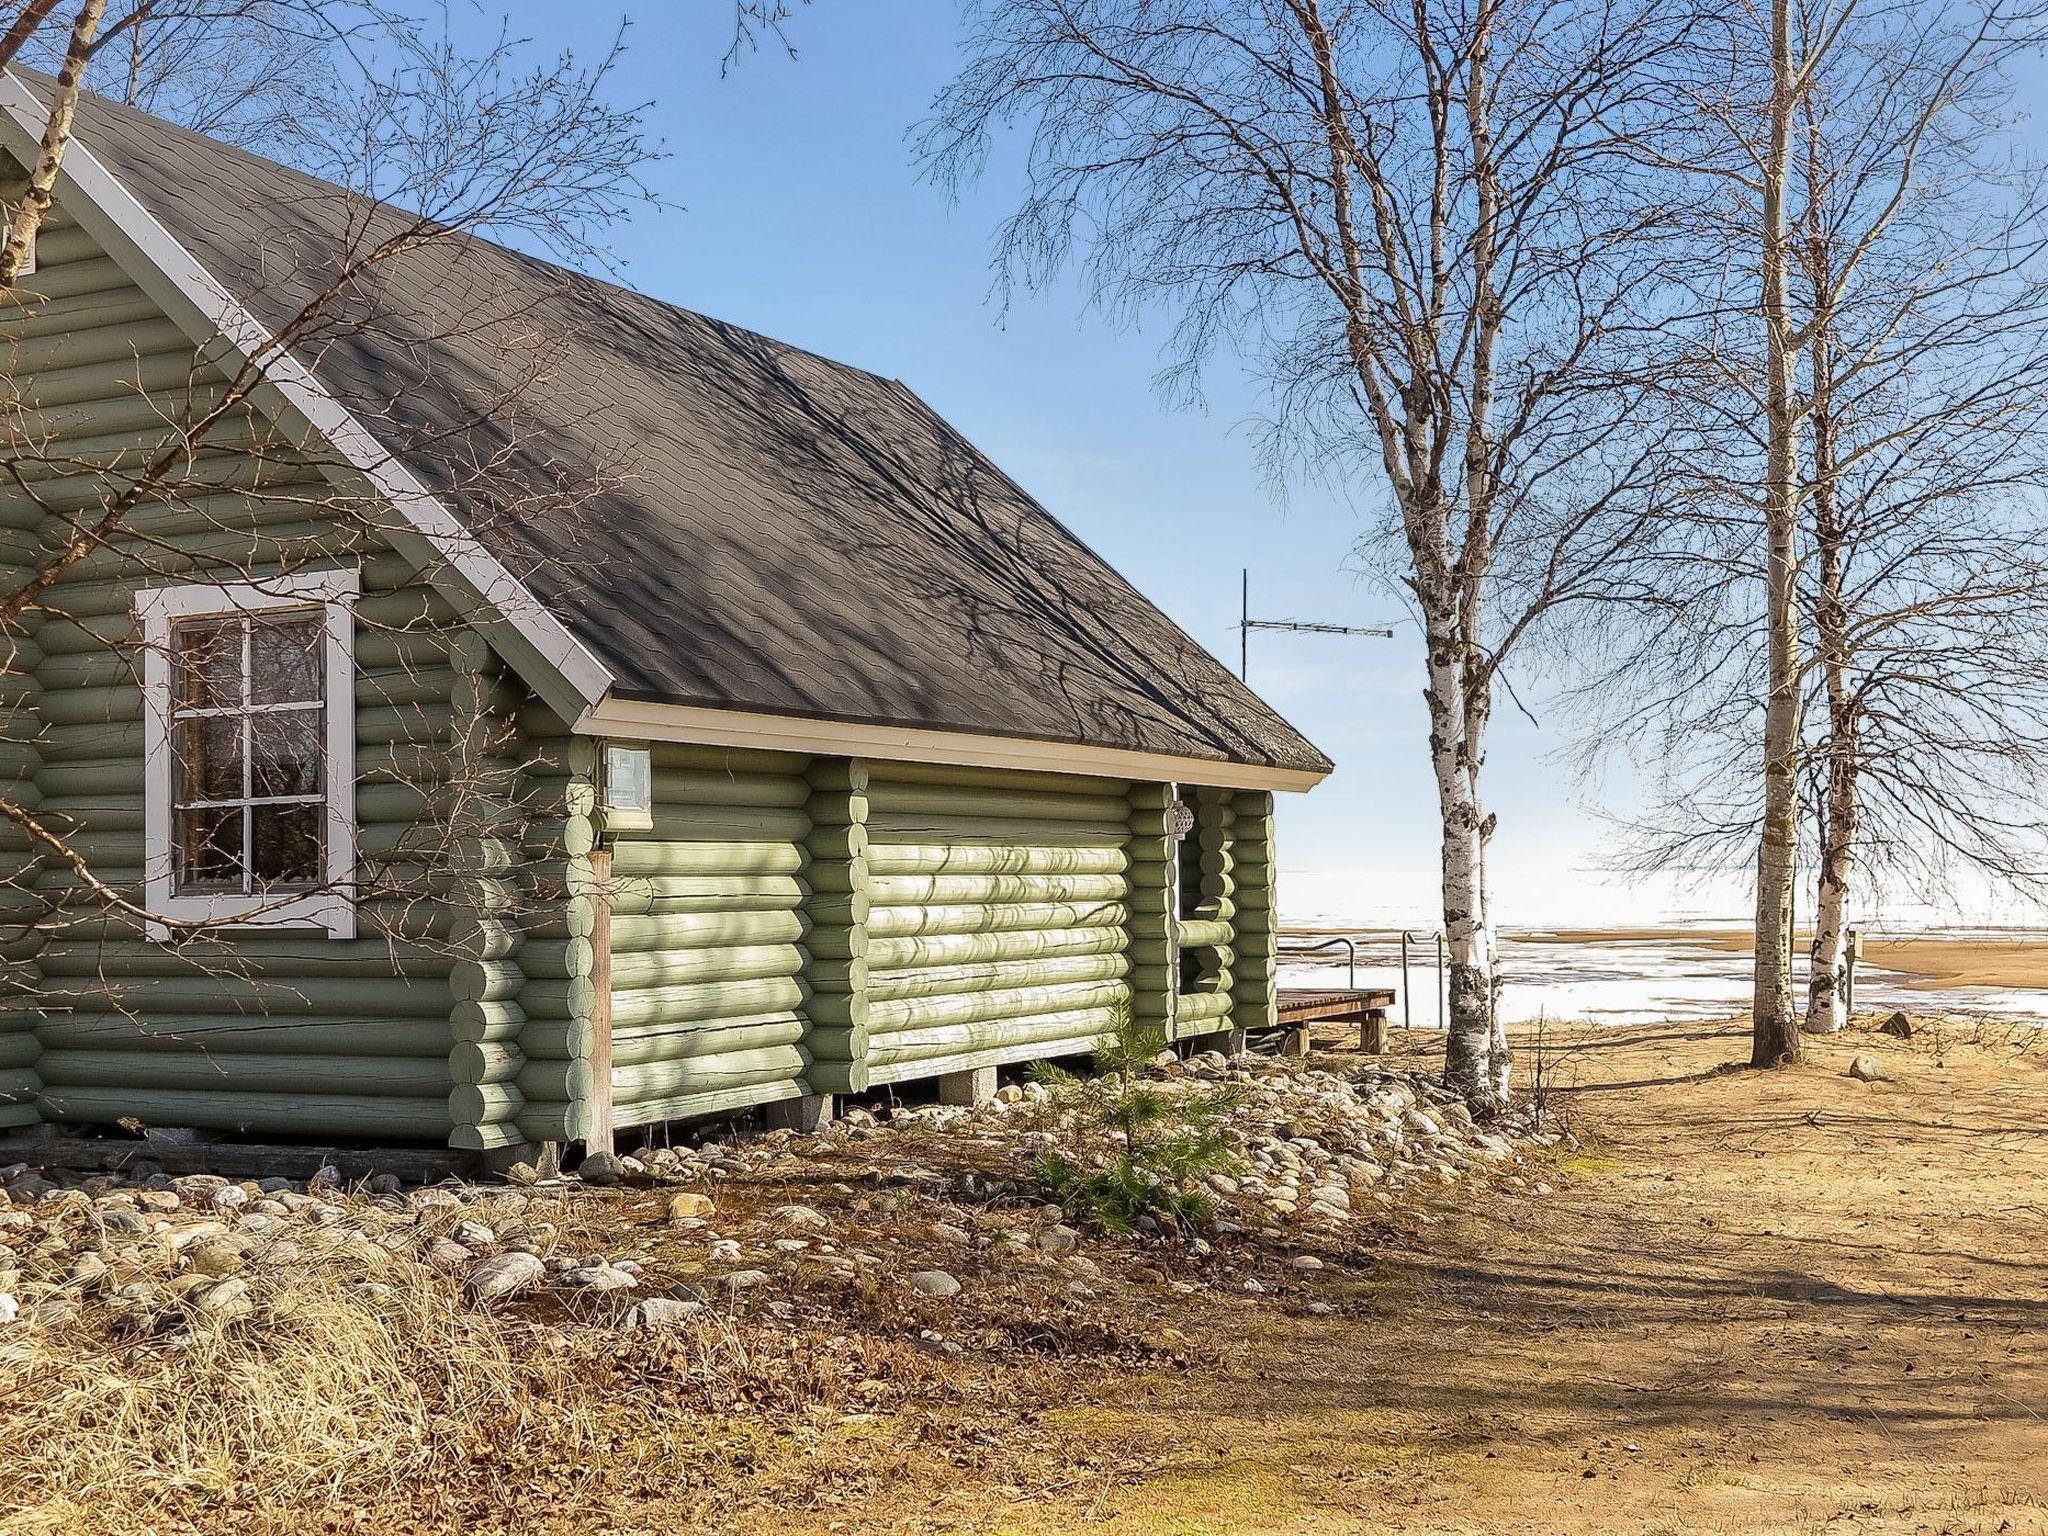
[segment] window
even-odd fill
[[[353,909],[346,886],[353,864],[353,627],[349,605],[358,590],[353,572],[325,571],[251,583],[152,589],[136,597],[144,645],[147,904],[165,918],[321,928],[338,937],[353,936]]]

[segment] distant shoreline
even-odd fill
[[[1968,987],[2048,989],[2048,931],[2020,928],[1957,927],[1880,936],[1872,933],[1864,940],[1863,965],[1895,973],[1899,986],[1930,991]],[[1719,953],[1748,954],[1753,938],[1747,926],[1688,924],[1544,929],[1503,928],[1503,945],[1606,946],[1645,944],[1693,946]],[[1344,936],[1398,941],[1401,929],[1366,925],[1349,926],[1323,922],[1281,926],[1281,938],[1312,939]]]

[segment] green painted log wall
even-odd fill
[[[652,749],[654,803],[651,830],[613,831],[613,1115],[618,1126],[645,1124],[795,1096],[807,1092],[807,869],[814,789],[802,757],[657,743]]]
[[[866,826],[868,906],[864,1035],[868,1076],[884,1083],[999,1062],[1086,1051],[1099,1042],[1131,1003],[1131,786],[1124,782],[1050,775],[1000,774],[879,763],[871,765]],[[834,1037],[821,1020],[819,1053]]]
[[[456,1127],[450,1097],[461,1086],[450,1037],[448,917],[431,874],[443,854],[451,744],[454,616],[387,547],[363,509],[260,421],[244,413],[227,422],[179,473],[174,494],[130,514],[117,541],[74,566],[46,595],[48,614],[18,653],[34,672],[9,671],[7,695],[38,694],[36,749],[0,745],[10,784],[93,860],[94,873],[134,898],[142,882],[142,704],[132,600],[137,586],[340,562],[361,568],[356,699],[359,810],[367,883],[355,941],[295,933],[160,945],[132,922],[76,900],[72,875],[45,862],[16,879],[4,899],[11,917],[29,900],[71,903],[34,956],[34,1060],[26,1058],[20,1010],[0,1015],[0,1055],[9,1084],[34,1074],[33,1111],[53,1121],[138,1120],[266,1133],[445,1140]],[[45,458],[14,456],[36,499],[13,484],[0,491],[0,554],[14,571],[54,550],[70,515],[96,515],[122,468],[138,465],[165,441],[164,420],[186,419],[216,399],[221,380],[195,368],[193,348],[78,226],[59,215],[39,243],[38,272],[0,312],[0,346],[24,398],[23,434],[50,434]],[[23,1118],[22,1101],[0,1088],[0,1124]],[[0,840],[11,869],[21,852]]]

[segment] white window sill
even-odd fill
[[[356,937],[355,906],[345,893],[322,891],[295,897],[259,898],[238,894],[170,896],[153,903],[153,910],[165,921],[149,923],[151,939],[169,943],[189,931],[184,928],[173,929],[168,924],[197,924],[245,932],[317,931],[337,940]]]

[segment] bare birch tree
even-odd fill
[[[2043,190],[2038,172],[2009,154],[2010,62],[2040,39],[2038,4],[1865,3],[1782,5],[1730,28],[1728,59],[1695,86],[1708,143],[1693,158],[1731,194],[1701,227],[1701,249],[1757,260],[1756,329],[1746,335],[1740,290],[1709,292],[1691,380],[1698,505],[1710,508],[1668,551],[1640,651],[1623,666],[1637,686],[1606,692],[1599,713],[1611,729],[1619,695],[1628,739],[1651,718],[1682,761],[1647,846],[1653,865],[1691,856],[1714,868],[1730,837],[1751,839],[1758,874],[1756,1065],[1797,1055],[1797,1012],[1789,974],[1791,890],[1809,793],[1817,810],[1817,898],[1807,1028],[1839,1028],[1842,951],[1851,874],[1860,850],[1880,866],[1931,876],[1951,856],[2014,879],[2038,862],[2029,784],[2045,654],[2027,637],[2040,633],[2039,430],[2048,377],[2043,370]],[[1765,707],[1751,729],[1749,677],[1764,678]],[[1761,482],[1754,518],[1742,511],[1746,484]],[[1751,110],[1741,81],[1764,78]]]
[[[1627,581],[1625,555],[1650,517],[1660,460],[1647,340],[1661,320],[1657,247],[1669,224],[1657,178],[1633,173],[1625,151],[1632,132],[1665,110],[1650,83],[1655,61],[1686,44],[1692,23],[1681,7],[1649,0],[1481,0],[1475,4],[1326,4],[1316,0],[992,0],[973,13],[966,68],[941,97],[921,147],[936,175],[956,186],[980,172],[992,142],[1016,128],[1028,142],[1027,194],[998,239],[1006,275],[1030,284],[1080,265],[1101,305],[1118,318],[1164,307],[1177,319],[1166,379],[1191,391],[1202,366],[1223,350],[1246,359],[1272,396],[1274,461],[1371,490],[1392,513],[1365,551],[1410,597],[1425,640],[1429,747],[1441,821],[1442,900],[1451,971],[1446,1079],[1479,1101],[1503,1099],[1510,1079],[1485,862],[1495,823],[1481,791],[1487,729],[1509,660],[1559,614]]]

